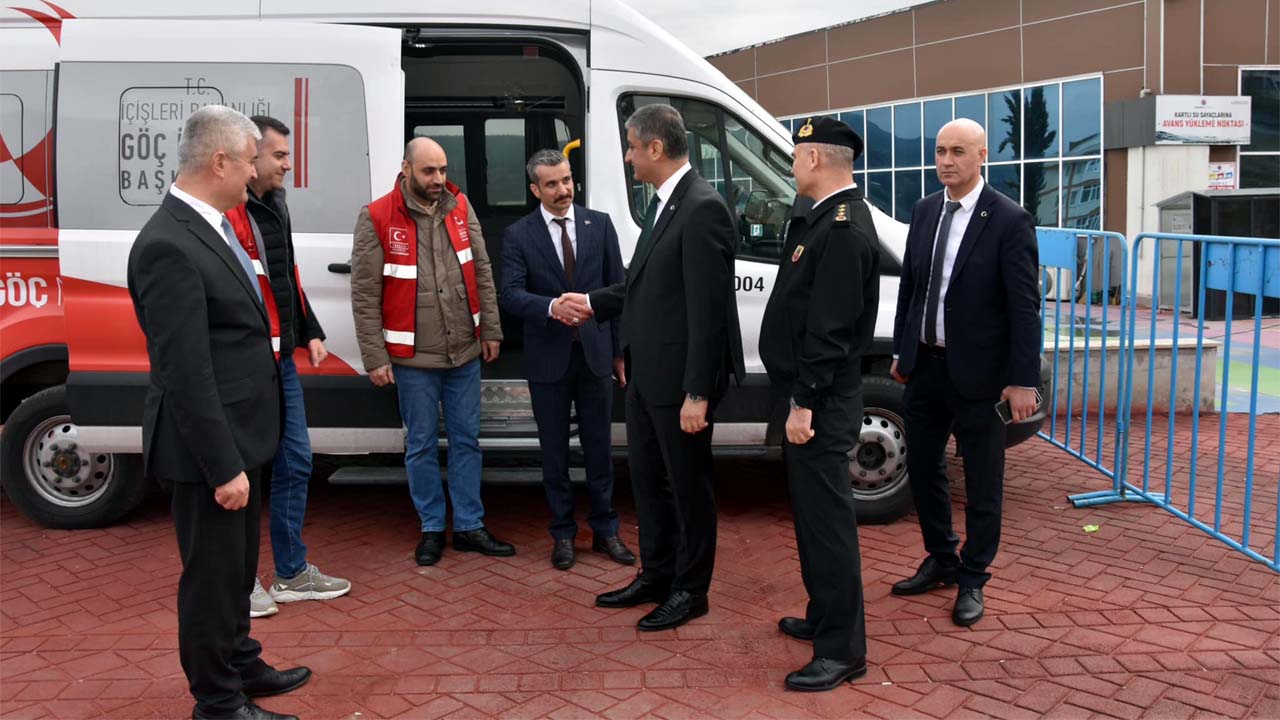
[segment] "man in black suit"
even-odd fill
[[[559,296],[568,291],[586,292],[624,281],[624,274],[617,235],[609,215],[574,204],[574,181],[568,160],[557,150],[540,150],[526,163],[531,192],[540,202],[539,208],[506,229],[503,241],[503,283],[499,297],[500,307],[523,320],[526,373],[542,451],[543,483],[551,513],[552,566],[565,571],[575,563],[574,493],[568,476],[571,408],[576,406],[580,443],[585,457],[594,551],[607,553],[616,562],[633,566],[635,557],[618,536],[619,517],[613,506],[613,469],[611,453],[612,374],[622,387],[627,383],[616,322],[582,323],[581,318],[566,311]]]
[[[1006,428],[994,405],[1007,399],[1014,422],[1035,413],[1039,382],[1039,354],[1042,343],[1037,280],[1038,254],[1034,220],[1022,207],[982,181],[981,168],[987,157],[985,130],[973,120],[958,119],[942,127],[936,145],[937,174],[945,189],[916,203],[908,236],[895,319],[893,377],[906,385],[906,425],[910,482],[928,556],[913,577],[894,584],[892,593],[909,596],[954,583],[960,585],[952,616],[956,625],[969,626],[981,619],[984,609],[983,586],[990,577],[987,569],[997,552],[1000,534]],[[966,540],[957,557],[958,538],[952,528],[949,487],[945,471],[945,449],[952,432],[963,449],[966,492]]]
[[[730,373],[740,379],[745,375],[733,284],[733,265],[736,248],[734,220],[723,198],[689,166],[686,132],[680,113],[667,104],[641,106],[626,122],[627,142],[626,161],[631,164],[636,179],[655,187],[624,283],[565,299],[565,310],[573,316],[607,320],[621,316],[622,345],[629,378],[626,406],[629,465],[640,528],[641,573],[627,587],[597,596],[597,606],[626,608],[653,601],[661,604],[637,623],[641,631],[672,629],[708,612],[707,595],[714,565],[717,513],[711,478],[712,417],[717,403],[727,388]]]
[[[249,598],[258,570],[261,472],[273,458],[281,433],[281,393],[270,337],[270,326],[253,267],[224,213],[246,200],[246,186],[253,177],[259,131],[248,118],[225,106],[207,106],[187,118],[179,146],[179,172],[167,196],[137,237],[128,261],[128,284],[138,321],[146,337],[151,370],[143,420],[144,461],[147,475],[173,488],[172,509],[183,569],[178,590],[179,655],[196,703],[193,718],[287,718],[254,705],[248,698],[287,692],[304,684],[312,673],[305,667],[279,672],[260,659],[261,645],[250,637]]]
[[[793,169],[798,194],[809,199],[807,211],[794,215],[788,227],[782,260],[763,318],[759,350],[777,397],[789,405],[784,449],[802,577],[809,599],[804,617],[783,617],[778,626],[786,635],[813,642],[813,660],[785,679],[786,688],[803,691],[825,691],[866,673],[866,635],[856,517],[848,477],[848,456],[859,436],[863,418],[861,359],[874,340],[879,294],[879,240],[863,193],[852,181],[853,163],[864,147],[862,140],[848,125],[831,118],[810,119],[796,130]]]

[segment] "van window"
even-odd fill
[[[465,194],[467,191],[467,156],[465,150],[465,130],[462,124],[427,124],[425,125],[416,125],[413,130],[414,137],[428,137],[437,142],[445,151],[448,164],[447,180],[457,185]]]
[[[349,233],[359,208],[369,202],[369,157],[363,81],[356,69],[339,65],[216,63],[63,63],[59,77],[58,155],[59,219],[63,228],[139,230],[161,202],[178,171],[178,144],[185,119],[194,111],[209,104],[225,104],[249,115],[271,115],[289,126],[294,168],[285,181],[295,231],[306,233]]]
[[[24,115],[22,98],[15,93],[5,92],[0,94],[0,136],[8,148],[12,144],[15,149],[7,154],[13,155],[11,161],[0,164],[0,205],[16,205],[22,202],[26,184],[23,152],[24,148]]]
[[[53,192],[48,186],[50,176],[48,93],[52,72],[43,70],[0,70],[0,141],[6,154],[0,162],[0,227],[49,227],[52,215],[48,198]]]
[[[528,193],[525,166],[525,119],[492,118],[485,121],[484,135],[485,143],[487,202],[488,206],[525,206]]]
[[[624,150],[626,146],[625,120],[638,108],[652,103],[669,103],[682,113],[689,135],[690,161],[694,168],[721,193],[735,216],[740,237],[738,258],[777,262],[782,250],[782,231],[795,197],[794,181],[790,176],[790,158],[734,116],[708,102],[685,98],[644,95],[626,95],[619,101],[619,120]],[[626,165],[633,217],[640,224],[652,189],[636,181]]]

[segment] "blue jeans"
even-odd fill
[[[478,440],[480,420],[480,359],[452,369],[425,369],[396,365],[393,369],[401,413],[407,429],[406,448],[406,463],[411,495],[419,515],[423,532],[442,532],[445,528],[446,503],[439,463],[438,440],[439,412],[443,401],[448,448],[448,488],[453,507],[453,532],[465,532],[483,527],[483,506],[480,498],[481,454]]]
[[[293,357],[281,357],[278,366],[284,401],[284,428],[273,465],[270,504],[270,534],[276,578],[292,578],[306,569],[307,549],[301,538],[309,482],[312,472],[312,451],[307,428],[303,391]]]

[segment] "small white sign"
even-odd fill
[[[1251,96],[1214,96],[1158,95],[1156,99],[1156,144],[1247,145],[1250,141],[1251,119]]]
[[[1232,162],[1227,162],[1223,163],[1209,163],[1208,190],[1232,190],[1236,189],[1236,163]]]

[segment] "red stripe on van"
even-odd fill
[[[303,135],[304,131],[302,127],[302,78],[296,77],[295,82],[294,111],[293,116],[295,165],[294,172],[294,188],[302,188],[302,175],[305,158],[303,154]]]

